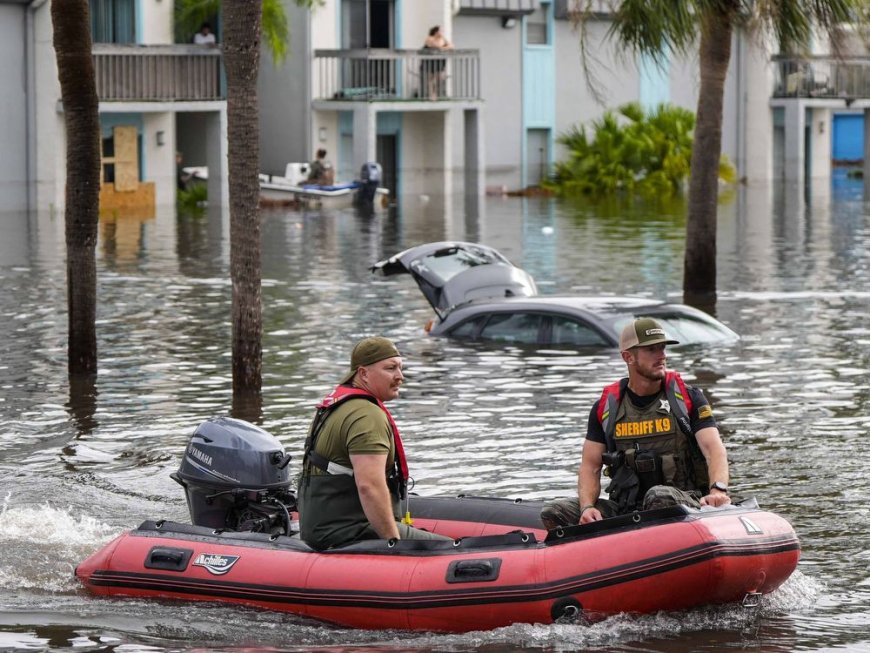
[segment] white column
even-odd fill
[[[453,177],[454,171],[452,151],[453,153],[453,131],[461,115],[461,109],[452,109],[447,111],[443,112],[442,133],[441,137],[443,145],[440,166],[443,172],[443,191],[445,198],[449,198],[452,194],[453,188]]]
[[[805,156],[806,152],[805,141],[805,107],[802,101],[794,100],[785,104],[784,128],[784,179],[802,183],[805,177]]]
[[[483,196],[485,191],[484,132],[482,125],[482,108],[464,110],[464,142],[465,194]]]
[[[371,161],[376,161],[377,125],[377,112],[371,108],[371,104],[364,102],[358,102],[359,106],[355,106],[353,112],[353,169],[355,175],[364,163]]]
[[[227,129],[227,116],[226,109],[224,108],[218,111],[207,113],[205,129],[206,135],[206,162],[209,174],[208,181],[208,196],[210,205],[229,206],[228,172],[227,160],[228,152]]]

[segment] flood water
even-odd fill
[[[743,336],[738,344],[669,350],[670,365],[707,391],[731,459],[732,487],[792,522],[802,541],[802,559],[794,576],[755,611],[729,606],[647,616],[616,616],[590,627],[577,625],[519,626],[461,635],[347,630],[288,615],[220,605],[97,599],[84,594],[73,577],[74,565],[116,535],[148,518],[188,519],[181,488],[171,480],[189,433],[202,419],[227,414],[231,406],[229,245],[227,216],[213,215],[103,220],[98,247],[99,376],[95,393],[68,385],[66,373],[66,291],[62,216],[2,216],[0,237],[0,650],[169,651],[267,649],[514,651],[518,650],[705,651],[870,651],[870,515],[866,447],[870,374],[870,207],[859,182],[835,181],[810,188],[753,187],[737,193],[720,207],[717,317]],[[378,259],[423,242],[451,238],[492,244],[534,275],[543,293],[632,294],[680,300],[685,225],[678,206],[584,204],[541,199],[491,197],[476,201],[409,198],[392,214],[370,218],[347,212],[268,211],[263,220],[264,398],[262,423],[299,459],[313,404],[340,378],[355,339],[378,332],[396,340],[405,357],[407,376],[401,399],[393,403],[420,495],[470,493],[510,497],[545,497],[572,493],[588,409],[604,385],[625,372],[617,354],[475,346],[426,337],[422,327],[433,313],[409,277],[374,278],[367,268]]]

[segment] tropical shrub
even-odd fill
[[[591,125],[591,134],[585,126],[576,126],[559,138],[559,142],[567,147],[570,153],[568,160],[556,164],[554,175],[544,186],[562,195],[632,193],[656,196],[681,193],[689,176],[695,118],[691,111],[671,105],[660,105],[646,114],[638,103],[634,102],[617,107],[616,112],[608,111]],[[720,164],[720,177],[726,181],[733,181],[736,173],[724,157]]]

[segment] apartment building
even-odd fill
[[[226,107],[220,49],[194,45],[186,38],[177,44],[171,0],[91,0],[90,9],[103,153],[101,204],[119,200],[119,209],[149,201],[155,206],[174,205],[177,185],[176,152],[182,151],[185,165],[209,166],[210,197],[226,199]],[[0,185],[10,190],[1,194],[2,210],[46,210],[63,208],[65,177],[65,130],[52,34],[49,0],[34,0],[30,2],[0,3],[0,32],[8,66],[0,70],[3,87],[10,90],[3,112],[6,128],[1,135],[6,154],[0,168]]]
[[[340,175],[351,178],[360,164],[373,157],[383,163],[393,190],[399,194],[458,188],[465,182],[477,191],[482,187],[515,189],[537,184],[565,154],[557,137],[576,124],[588,124],[608,109],[633,100],[649,108],[666,101],[695,111],[699,84],[697,56],[666,55],[662,64],[621,53],[605,36],[612,22],[606,6],[586,24],[586,67],[581,54],[580,35],[570,17],[571,0],[330,0],[313,12],[295,9],[290,2],[292,57],[281,69],[265,61],[261,74],[262,158],[270,173],[280,173],[287,161],[308,161],[316,148],[325,147],[338,162]],[[870,98],[870,61],[856,40],[847,59],[834,60],[830,45],[820,39],[812,45],[815,56],[800,59],[776,56],[776,49],[753,35],[739,31],[734,37],[731,66],[726,84],[723,129],[723,152],[747,181],[830,176],[832,162],[845,147],[852,157],[867,144],[858,144]],[[456,48],[447,55],[445,95],[433,101],[415,88],[415,70],[421,70],[422,45],[429,27],[438,24]]]

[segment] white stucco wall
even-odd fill
[[[174,42],[173,25],[174,25],[173,14],[174,4],[172,0],[158,0],[144,1],[140,0],[140,7],[142,18],[142,32],[139,42],[146,45],[161,44],[170,44]]]
[[[396,45],[403,49],[416,49],[422,47],[430,29],[436,25],[440,26],[442,32],[448,40],[456,44],[456,47],[473,47],[459,44],[454,33],[453,19],[449,0],[397,0],[401,5],[401,23],[399,31],[401,35],[401,42]]]
[[[832,112],[829,108],[818,107],[811,110],[809,122],[810,155],[811,159],[810,176],[814,178],[829,178],[832,171]]]
[[[42,210],[62,207],[64,202],[65,158],[66,147],[63,115],[60,111],[60,88],[55,55],[52,43],[52,30],[50,14],[50,3],[46,2],[34,14],[34,67],[33,104],[35,135],[35,192],[37,207]]]
[[[3,118],[4,127],[0,135],[0,150],[4,154],[0,159],[0,211],[19,210],[27,206],[27,189],[25,184],[27,177],[27,107],[26,88],[25,35],[22,30],[26,9],[18,5],[0,5],[0,56],[4,62],[0,75],[0,86],[4,90],[0,96],[0,114]]]
[[[176,142],[175,133],[175,112],[144,113],[142,143],[145,164],[144,179],[155,182],[155,201],[158,206],[165,205],[174,205],[177,185],[175,161]],[[158,144],[158,132],[162,132],[160,138],[162,145]]]
[[[484,120],[482,126],[484,130],[486,178],[485,185],[515,187],[519,184],[522,140],[522,54],[521,31],[518,26],[510,29],[503,28],[500,17],[456,15],[453,21],[453,39],[457,48],[476,48],[480,50],[481,94],[484,100]],[[462,123],[453,132],[453,154],[452,165],[457,169],[461,168],[464,152]]]

